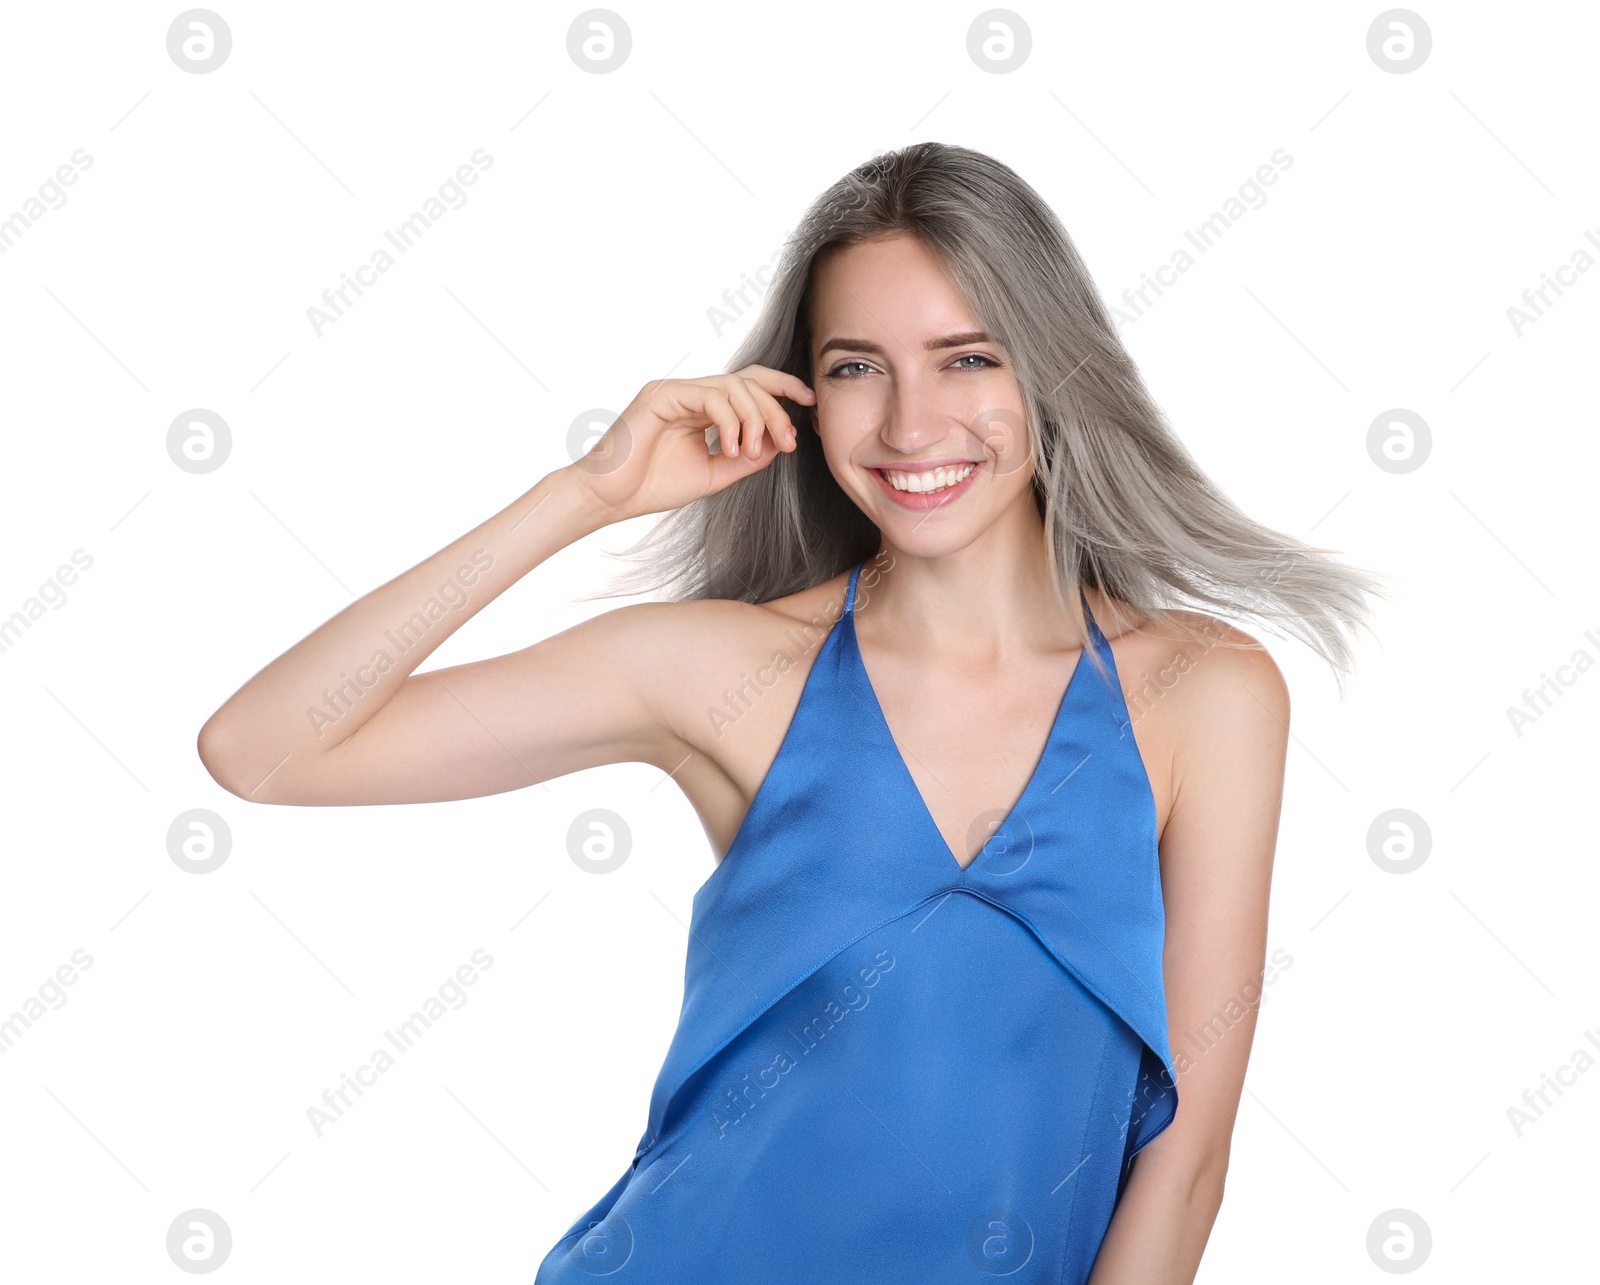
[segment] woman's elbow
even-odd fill
[[[1171,1200],[1182,1206],[1214,1217],[1222,1203],[1229,1157],[1226,1149],[1170,1150],[1158,1153],[1153,1146],[1150,1151],[1137,1157],[1136,1167],[1145,1166],[1144,1180],[1158,1184],[1167,1191]]]

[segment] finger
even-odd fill
[[[762,407],[767,428],[775,444],[781,449],[794,449],[797,442],[797,433],[791,418],[773,396],[753,381],[747,380],[746,387],[750,394]]]
[[[757,459],[761,456],[763,432],[766,428],[766,416],[754,397],[751,384],[736,374],[718,378],[717,383],[726,393],[740,418],[742,426],[742,449],[751,460]],[[754,386],[758,392],[760,386]]]
[[[751,364],[741,369],[739,374],[758,383],[768,392],[777,396],[786,396],[798,402],[810,404],[815,402],[816,394],[804,381],[797,376],[758,364]]]
[[[682,396],[686,403],[698,402],[698,405],[686,405],[686,409],[702,413],[718,427],[718,440],[720,452],[726,457],[738,454],[741,424],[735,409],[726,394],[715,385],[687,382]]]
[[[712,492],[718,491],[769,466],[780,452],[764,445],[759,458],[753,460],[739,452],[709,457],[710,481]]]

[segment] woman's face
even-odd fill
[[[1036,521],[1023,399],[1005,351],[984,336],[963,296],[932,253],[914,236],[898,234],[831,251],[816,266],[811,316],[814,413],[827,461],[838,482],[895,548],[927,555],[962,548],[1016,504]]]

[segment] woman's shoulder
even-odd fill
[[[1096,619],[1116,655],[1118,670],[1130,709],[1160,705],[1168,712],[1163,722],[1180,723],[1194,730],[1229,715],[1239,701],[1253,699],[1270,713],[1286,720],[1289,707],[1288,689],[1281,670],[1264,644],[1255,636],[1216,617],[1198,611],[1179,609],[1145,611],[1102,593],[1091,599]],[[1102,611],[1110,623],[1101,622]]]
[[[772,685],[772,675],[806,669],[842,615],[849,575],[848,571],[797,592],[761,603],[713,598],[627,604],[610,612],[612,644],[633,656],[648,688],[647,698],[678,741],[703,750],[721,740],[707,733],[707,716],[754,683],[763,691]]]
[[[759,647],[774,639],[798,632],[827,634],[842,615],[850,572],[845,572],[789,595],[758,603],[735,599],[705,598],[671,602],[641,603],[620,609],[634,613],[639,627],[667,646],[679,641],[698,651],[699,646],[750,644]]]

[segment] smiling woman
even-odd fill
[[[610,762],[647,761],[668,774],[694,805],[721,860],[693,897],[680,1020],[652,1089],[646,1128],[624,1173],[543,1255],[537,1285],[612,1279],[654,1285],[913,1280],[934,1285],[1021,1272],[1062,1285],[1178,1285],[1192,1279],[1218,1208],[1256,1014],[1248,1007],[1200,1057],[1177,1062],[1170,1032],[1196,1030],[1262,972],[1267,905],[1288,734],[1288,690],[1255,639],[1194,609],[1265,620],[1313,646],[1342,674],[1375,579],[1248,518],[1205,477],[1154,407],[1066,233],[1035,192],[994,158],[930,142],[872,159],[823,193],[786,247],[754,328],[726,374],[648,383],[591,450],[439,553],[354,603],[254,676],[202,728],[199,752],[216,779],[243,798],[294,804],[413,802],[483,796]],[[558,549],[612,522],[669,512],[640,546],[647,565],[611,593],[665,587],[670,600],[620,607],[514,654],[423,674],[412,671],[461,624]],[[319,737],[296,715],[311,694],[366,657],[476,550],[483,569],[466,604],[435,622]],[[1174,677],[1135,720],[1124,691],[1151,673]]]

